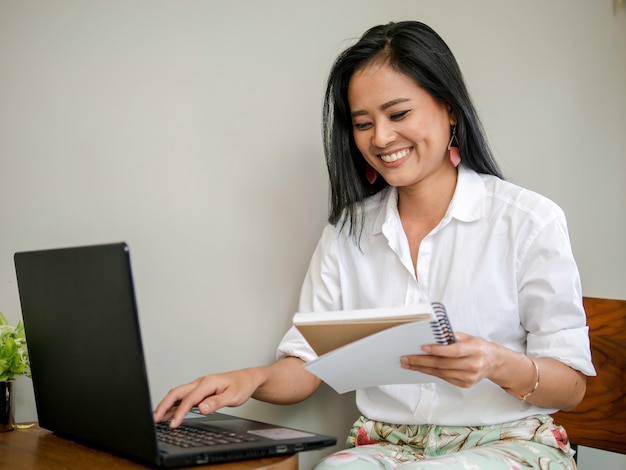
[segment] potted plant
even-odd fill
[[[15,326],[11,326],[4,315],[0,311],[0,432],[13,430],[14,426],[13,391],[14,380],[15,376],[23,375],[30,378],[30,365],[23,323],[21,321]]]

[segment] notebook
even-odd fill
[[[294,316],[295,325],[320,357],[304,365],[306,369],[321,379],[339,393],[365,388],[383,385],[425,383],[437,383],[443,380],[434,376],[401,368],[400,357],[421,353],[420,345],[439,343],[448,345],[457,341],[443,304],[437,302],[394,308],[312,313],[299,313]]]
[[[321,356],[338,348],[393,327],[414,322],[421,322],[428,334],[432,333],[432,340],[441,344],[448,344],[457,342],[444,305],[439,302],[433,302],[399,307],[319,312],[299,312],[294,315],[293,323],[316,353]]]
[[[190,413],[184,423],[198,430],[213,430],[232,437],[188,448],[158,440],[154,422],[132,278],[129,249],[125,243],[66,248],[15,253],[14,259],[23,318],[30,356],[32,377],[39,425],[61,436],[135,460],[161,467],[177,467],[258,458],[323,448],[336,445],[336,438],[219,413],[206,416]]]

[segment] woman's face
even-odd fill
[[[436,180],[438,176],[455,169],[449,160],[447,147],[450,139],[450,126],[455,123],[454,116],[447,105],[437,102],[408,76],[394,70],[386,64],[374,64],[357,71],[350,80],[348,91],[348,98],[353,124],[353,133],[356,145],[366,160],[391,186],[406,187],[418,184],[423,181]]]

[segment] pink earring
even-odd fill
[[[450,160],[455,168],[460,164],[461,160],[460,151],[458,145],[458,140],[456,136],[456,125],[453,125],[452,130],[452,135],[448,145],[449,155]],[[453,146],[454,140],[455,142],[457,146]]]
[[[370,185],[373,185],[377,179],[378,175],[377,171],[370,165],[367,162],[366,165],[365,176]]]

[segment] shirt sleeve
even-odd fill
[[[527,247],[521,258],[520,267],[519,304],[522,324],[527,331],[527,354],[536,357],[552,357],[590,377],[596,375],[591,359],[589,335],[582,299],[582,291],[579,274],[572,252],[564,214],[559,209],[559,213],[543,226],[538,227],[528,240]]]

